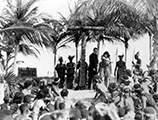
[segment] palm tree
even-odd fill
[[[77,7],[73,13],[72,12],[71,16],[69,20],[70,22],[69,26],[75,26],[69,29],[73,30],[71,29],[74,28],[74,30],[82,30],[84,33],[84,30],[103,31],[103,35],[108,36],[109,39],[110,37],[110,40],[116,40],[125,43],[125,47],[127,48],[129,39],[134,38],[136,39],[147,32],[147,28],[146,28],[148,24],[142,20],[139,14],[136,10],[130,7],[126,4],[123,2],[116,0],[98,0],[100,1],[92,0],[86,0],[83,2],[79,3]],[[84,54],[80,54],[83,55],[84,57]],[[126,52],[127,54],[127,49]]]
[[[52,34],[50,34],[51,40],[49,46],[50,49],[53,50],[54,55],[54,69],[55,67],[57,62],[56,59],[57,61],[57,51],[61,48],[66,47],[64,48],[69,47],[67,44],[72,41],[73,37],[72,37],[70,32],[66,31],[65,26],[62,22],[62,21],[57,20],[50,18],[43,18],[44,23],[43,21],[43,23],[49,25],[49,26],[51,29],[50,33]],[[55,68],[54,70],[54,76],[56,76]]]
[[[150,59],[152,62],[152,59],[156,59],[154,63],[153,62],[151,63],[156,65],[152,65],[154,69],[158,69],[157,58],[158,60],[158,41],[157,43],[158,37],[158,6],[157,8],[158,4],[158,1],[156,0],[151,0],[153,1],[147,0],[140,0],[137,1],[133,0],[126,1],[127,4],[132,7],[136,9],[139,14],[144,18],[146,19],[143,21],[147,21],[148,20],[150,24],[150,27],[148,27],[149,34],[150,40],[152,35],[153,44],[151,42],[150,45],[152,44],[153,46],[153,55],[152,57],[151,55],[152,53],[150,52],[151,53],[150,55]],[[151,49],[149,50],[151,51]]]
[[[3,54],[2,56],[3,62],[2,66],[3,64],[3,68],[6,75],[7,74],[10,72],[13,72],[11,68],[13,67],[14,63],[15,62],[12,62],[14,58],[14,51],[13,46],[8,44],[7,42],[4,46],[4,44],[2,45],[1,43],[0,47],[1,51],[5,52],[6,54],[6,58],[4,58]],[[24,56],[31,55],[36,57],[37,58],[38,58],[38,54],[40,53],[36,47],[32,45],[29,45],[25,43],[23,43],[19,44],[18,54],[19,53],[20,53],[24,55]],[[16,61],[16,65],[18,63],[24,62],[25,61]],[[7,39],[6,37],[5,39]]]
[[[0,18],[0,26],[1,28],[0,33],[4,36],[9,36],[7,37],[11,39],[3,39],[3,41],[8,41],[8,43],[12,44],[12,48],[14,51],[14,61],[13,70],[14,70],[16,63],[17,54],[19,49],[20,44],[25,43],[27,43],[24,45],[31,44],[35,44],[42,47],[44,46],[48,46],[49,44],[50,37],[48,33],[46,31],[48,28],[48,26],[40,24],[36,24],[39,23],[39,19],[40,17],[38,13],[38,7],[34,4],[39,0],[30,0],[26,2],[26,0],[24,3],[24,0],[6,0],[7,4],[3,10],[2,15]],[[11,38],[9,37],[12,36]]]

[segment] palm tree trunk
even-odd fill
[[[158,56],[158,21],[155,17],[155,31],[153,37],[153,54],[156,60],[155,59],[154,68],[155,69],[157,70],[158,68],[158,62],[157,64]]]
[[[55,71],[56,64],[57,52],[56,48],[54,48],[54,77],[57,77],[56,70]]]
[[[17,54],[18,54],[19,46],[17,45],[15,46],[14,57],[13,68],[13,72],[15,72],[16,66]]]
[[[125,46],[125,63],[127,63],[127,48]]]
[[[86,44],[87,36],[83,35],[81,46],[81,62],[80,66],[81,64],[80,68],[81,67],[80,71],[80,75],[79,86],[81,88],[85,87],[86,79],[87,75],[86,74],[86,63],[85,59],[86,55]]]
[[[149,34],[149,59],[151,62],[152,58],[152,36],[153,35]]]
[[[98,61],[99,59],[100,47],[100,40],[98,40],[97,43],[97,47],[98,51],[97,56],[98,54]]]
[[[78,57],[78,45],[76,45],[76,62],[75,73],[75,77],[76,79],[78,74],[77,73],[77,69]]]

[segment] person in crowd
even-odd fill
[[[144,108],[149,107],[153,107],[158,113],[158,107],[153,97],[149,92],[148,94],[146,90],[145,92],[144,90],[140,84],[135,84],[134,86],[134,90],[136,94],[136,96],[140,98],[142,104],[142,108],[140,109],[144,110]]]
[[[59,95],[60,97],[59,86],[60,82],[60,78],[56,77],[56,79],[55,77],[52,83],[52,90],[54,98],[58,97]]]
[[[132,73],[131,70],[127,69],[125,71],[125,75],[127,75],[131,85],[133,88],[134,82],[134,81],[132,77]]]
[[[114,72],[114,76],[117,76],[117,81],[120,85],[122,77],[125,73],[126,65],[126,64],[123,60],[124,55],[119,55],[118,58],[119,56],[119,61],[116,62],[116,64]]]
[[[11,114],[9,110],[0,110],[0,120],[14,120],[14,119]]]
[[[31,95],[32,82],[30,80],[26,80],[28,81],[25,81],[24,85],[24,89],[22,91],[24,95]]]
[[[30,115],[29,108],[28,104],[22,104],[22,106],[21,104],[19,108],[20,110],[20,114],[15,117],[15,120],[33,120],[28,116]]]
[[[144,110],[144,115],[143,116],[144,120],[158,120],[157,115],[157,113],[153,107],[146,107]]]
[[[70,54],[68,57],[69,61],[66,66],[67,70],[67,78],[66,85],[68,89],[72,89],[73,88],[73,84],[75,72],[75,63],[73,61],[74,56],[70,56]]]
[[[32,110],[33,105],[32,104],[31,95],[25,95],[24,98],[23,103],[28,105],[30,110],[31,108]]]
[[[138,51],[134,56],[134,57],[136,61],[137,62],[132,61],[133,66],[135,67],[137,65],[141,67],[142,61],[139,57],[140,57],[140,53]]]
[[[89,61],[88,74],[89,79],[88,80],[88,89],[91,89],[91,85],[93,76],[97,74],[98,63],[99,61],[98,62],[98,57],[97,52],[98,54],[98,50],[99,49],[95,48],[94,47],[93,52],[89,57]]]
[[[122,87],[124,88],[122,89],[129,88],[131,91],[133,87],[133,85],[128,76],[129,75],[123,75],[122,77],[122,81],[120,85]]]
[[[56,100],[55,103],[55,109],[58,110],[59,110],[59,105],[60,103],[64,103],[65,105],[65,109],[70,109],[73,103],[73,101],[72,100],[68,98],[68,93],[69,93],[67,89],[63,89],[60,93],[61,97]]]
[[[63,58],[61,57],[59,58],[59,62],[56,66],[55,69],[57,72],[58,76],[60,79],[60,81],[59,88],[63,88],[64,86],[65,80],[66,70],[66,66],[63,62]]]
[[[108,100],[107,96],[108,90],[104,83],[102,79],[99,75],[95,75],[93,78],[93,88],[96,92],[94,99],[95,99],[95,103],[102,102],[107,102],[107,98]]]
[[[126,109],[127,112],[130,111],[134,112],[135,111],[134,106],[134,102],[130,94],[131,93],[131,89],[127,88],[125,88],[124,91],[124,99],[125,97],[124,102],[125,105],[124,105]]]
[[[38,120],[38,118],[40,115],[39,116],[40,110],[41,110],[45,108],[46,107],[46,103],[45,105],[44,100],[46,96],[42,90],[38,92],[37,97],[34,103],[32,114],[32,116],[33,120]]]
[[[0,109],[3,110],[9,110],[9,104],[10,100],[8,96],[5,96],[4,99],[4,103],[0,105]]]
[[[24,98],[24,94],[21,92],[16,92],[13,99],[10,104],[10,111],[13,116],[17,116],[15,115],[19,114],[19,107],[22,103]]]
[[[141,65],[135,65],[135,67],[133,71],[134,76],[133,77],[134,83],[139,83],[139,80],[141,80],[143,73],[143,69],[139,66]]]
[[[112,63],[110,59],[110,55],[108,51],[104,52],[104,53],[101,57],[101,62],[99,64],[99,68],[98,72],[99,74],[102,78],[106,87],[108,87],[111,75],[111,71],[112,73],[111,68],[111,63]]]

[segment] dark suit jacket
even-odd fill
[[[97,69],[98,63],[98,55],[97,55],[93,53],[89,56],[89,69],[93,69],[93,68]]]

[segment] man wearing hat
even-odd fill
[[[116,66],[114,72],[114,76],[117,76],[117,81],[120,85],[122,77],[125,73],[126,65],[126,64],[123,60],[124,55],[119,55],[118,58],[119,56],[119,61],[116,62]],[[116,73],[117,73],[117,74],[116,75]]]
[[[69,61],[66,65],[67,72],[67,76],[66,80],[67,78],[66,84],[68,89],[72,89],[73,88],[73,84],[75,69],[75,63],[73,61],[74,56],[70,56],[70,54],[68,57]]]
[[[88,84],[88,89],[91,89],[91,85],[93,77],[93,76],[97,74],[98,63],[99,61],[98,62],[98,57],[97,52],[98,54],[98,50],[99,49],[95,48],[94,47],[93,52],[89,57],[89,69],[88,67],[89,72],[88,77],[89,75]]]

